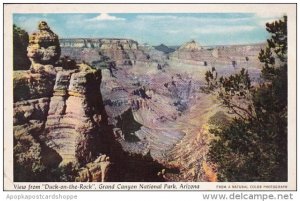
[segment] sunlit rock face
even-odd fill
[[[207,67],[230,68],[256,68],[261,64],[257,56],[259,54],[260,50],[264,48],[266,44],[239,45],[216,46],[212,47],[203,47],[197,42],[193,40],[186,43],[181,46],[174,52],[169,55],[171,62],[180,65],[186,64],[191,65],[195,65],[203,68]]]
[[[46,124],[46,131],[47,145],[57,151],[62,158],[63,159],[62,164],[66,164],[70,162],[77,164],[78,163],[84,163],[90,160],[93,155],[93,141],[98,135],[101,118],[101,113],[100,106],[101,100],[100,89],[101,75],[100,71],[89,69],[86,68],[84,72],[75,70],[65,71],[61,71],[57,73],[57,78],[53,90],[53,96],[51,99]]]
[[[38,69],[42,67],[42,65],[53,65],[56,63],[60,56],[61,51],[58,36],[54,33],[53,32],[45,21],[41,21],[38,26],[38,32],[35,32],[29,36],[29,44],[27,50],[27,55],[29,58],[31,62],[31,69],[34,70],[40,70]]]
[[[56,71],[53,65],[56,63],[60,55],[60,49],[57,35],[51,31],[46,22],[40,22],[38,26],[39,31],[29,36],[29,44],[27,50],[28,54],[27,55],[31,62],[31,66],[29,70],[25,71],[14,71],[13,79],[14,107],[13,113],[14,125],[14,151],[15,179],[17,181],[27,180],[28,181],[34,180],[31,174],[39,174],[47,168],[56,166],[61,162],[61,157],[53,150],[45,146],[45,141],[43,140],[45,131],[45,123],[47,119],[50,102],[56,78]]]
[[[14,97],[14,115],[15,161],[22,166],[23,165],[32,171],[32,166],[36,166],[34,171],[42,171],[47,167],[54,167],[60,165],[65,165],[70,162],[76,165],[84,164],[96,156],[94,147],[100,132],[101,112],[102,114],[100,89],[101,77],[101,71],[93,69],[87,65],[82,64],[78,65],[71,69],[62,67],[55,66],[60,56],[60,47],[58,37],[50,28],[46,22],[40,22],[38,26],[39,31],[34,33],[29,37],[28,56],[31,62],[31,68],[26,71],[15,71],[13,83]],[[29,156],[34,148],[34,157]]]

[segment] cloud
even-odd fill
[[[171,34],[178,34],[184,31],[185,30],[165,30],[166,33]]]
[[[102,13],[97,16],[91,19],[88,20],[90,21],[124,21],[125,19],[126,18],[121,18],[107,14],[108,13]]]
[[[201,17],[184,16],[168,15],[139,15],[135,18],[138,20],[143,20],[157,22],[163,22],[161,21],[168,23],[172,22],[181,23],[188,23],[186,22],[193,23],[230,23],[234,24],[237,23],[241,23],[246,22],[253,19],[252,17],[242,17],[240,16],[228,18],[216,17],[209,17],[211,16]]]

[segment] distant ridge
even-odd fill
[[[161,44],[157,46],[154,46],[155,49],[159,51],[161,51],[167,54],[170,53],[174,52],[176,50],[174,49],[169,47],[163,44]]]

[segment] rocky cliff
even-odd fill
[[[85,62],[97,68],[106,69],[104,68],[117,69],[136,66],[143,68],[148,68],[152,66],[161,70],[169,66],[183,66],[188,65],[207,68],[215,67],[221,69],[231,70],[245,68],[259,69],[260,63],[257,57],[261,49],[265,47],[265,44],[237,45],[206,47],[201,46],[197,41],[192,40],[184,44],[175,50],[165,51],[166,46],[162,45],[155,47],[145,44],[138,44],[135,40],[125,39],[75,39],[60,39],[62,52],[62,56],[66,56],[79,62]]]
[[[38,31],[30,36],[31,40],[27,50],[32,65],[28,71],[14,71],[14,181],[134,181],[164,181],[163,177],[156,174],[163,169],[163,165],[154,160],[146,146],[147,141],[140,142],[133,133],[141,128],[139,123],[134,120],[129,99],[125,99],[127,106],[121,111],[117,113],[113,112],[116,116],[106,116],[110,112],[102,100],[102,93],[104,93],[106,103],[115,105],[117,101],[122,101],[118,92],[113,100],[114,82],[123,84],[125,74],[122,70],[114,76],[107,74],[104,78],[110,82],[102,82],[102,74],[100,70],[83,63],[77,64],[66,58],[62,61],[57,61],[61,51],[57,35],[51,31],[46,22],[40,22]],[[101,44],[101,49],[108,54],[112,53],[114,59],[118,58],[117,54],[126,50],[134,51],[138,48],[135,42],[127,40],[115,40],[111,41],[103,40]],[[146,94],[134,87],[129,94],[137,98],[133,101],[137,101],[138,97]],[[133,107],[137,111],[141,106],[141,99],[138,107]],[[122,130],[123,134],[118,127],[128,127]],[[105,86],[105,90],[100,90],[100,86]],[[117,122],[112,124],[114,117]],[[103,71],[107,73],[108,69]],[[131,128],[134,124],[135,128]]]
[[[55,65],[60,55],[60,48],[57,35],[54,34],[48,26],[46,22],[39,23],[39,31],[30,35],[30,42],[28,48],[28,56],[31,61],[31,68],[27,71],[14,71],[14,78],[14,154],[15,168],[24,170],[16,172],[15,179],[20,180],[27,175],[22,175],[23,172],[41,173],[48,168],[66,165],[69,161],[75,165],[84,164],[96,156],[94,144],[101,132],[100,126],[102,115],[100,87],[101,77],[101,72],[86,65],[78,65],[73,69],[66,69]]]
[[[29,44],[27,50],[27,55],[31,62],[31,69],[37,69],[41,68],[41,65],[54,65],[57,60],[59,59],[61,51],[59,42],[58,37],[49,27],[46,22],[43,21],[39,23],[38,27],[39,31],[34,33],[29,36]]]
[[[109,63],[120,67],[125,66],[130,66],[134,65],[138,61],[147,61],[147,56],[139,47],[137,42],[133,40],[127,39],[91,39],[75,38],[73,39],[60,39],[61,46],[62,50],[62,55],[67,56],[80,62],[84,61],[90,64],[95,67],[99,68],[108,67]]]
[[[53,95],[50,99],[47,121],[45,123],[45,136],[47,145],[57,151],[62,158],[62,163],[66,164],[70,162],[83,164],[91,160],[95,154],[93,151],[93,143],[98,134],[101,121],[101,100],[100,89],[101,75],[100,71],[94,70],[87,66],[80,65],[78,69],[57,71],[56,78],[53,88]]]
[[[260,61],[258,59],[257,55],[259,54],[260,50],[264,48],[265,44],[240,45],[217,46],[213,47],[201,47],[196,41],[192,40],[192,41],[185,43],[174,52],[170,54],[170,58],[173,62],[189,64],[201,66],[227,67],[238,68],[256,68],[260,65]]]

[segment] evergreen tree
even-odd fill
[[[13,27],[13,69],[16,70],[28,70],[30,66],[30,62],[27,56],[27,48],[29,40],[29,37],[27,32],[14,24]]]
[[[270,33],[271,38],[267,40],[267,47],[259,53],[259,60],[264,64],[261,73],[264,83],[252,85],[248,72],[243,68],[239,74],[219,78],[215,69],[206,73],[206,79],[207,83],[206,92],[212,93],[216,93],[223,106],[232,114],[233,119],[229,124],[210,129],[216,138],[212,141],[208,155],[211,161],[216,164],[218,171],[218,179],[221,181],[264,181],[272,182],[287,181],[287,18],[285,15],[283,19],[270,23],[266,23],[266,30]]]

